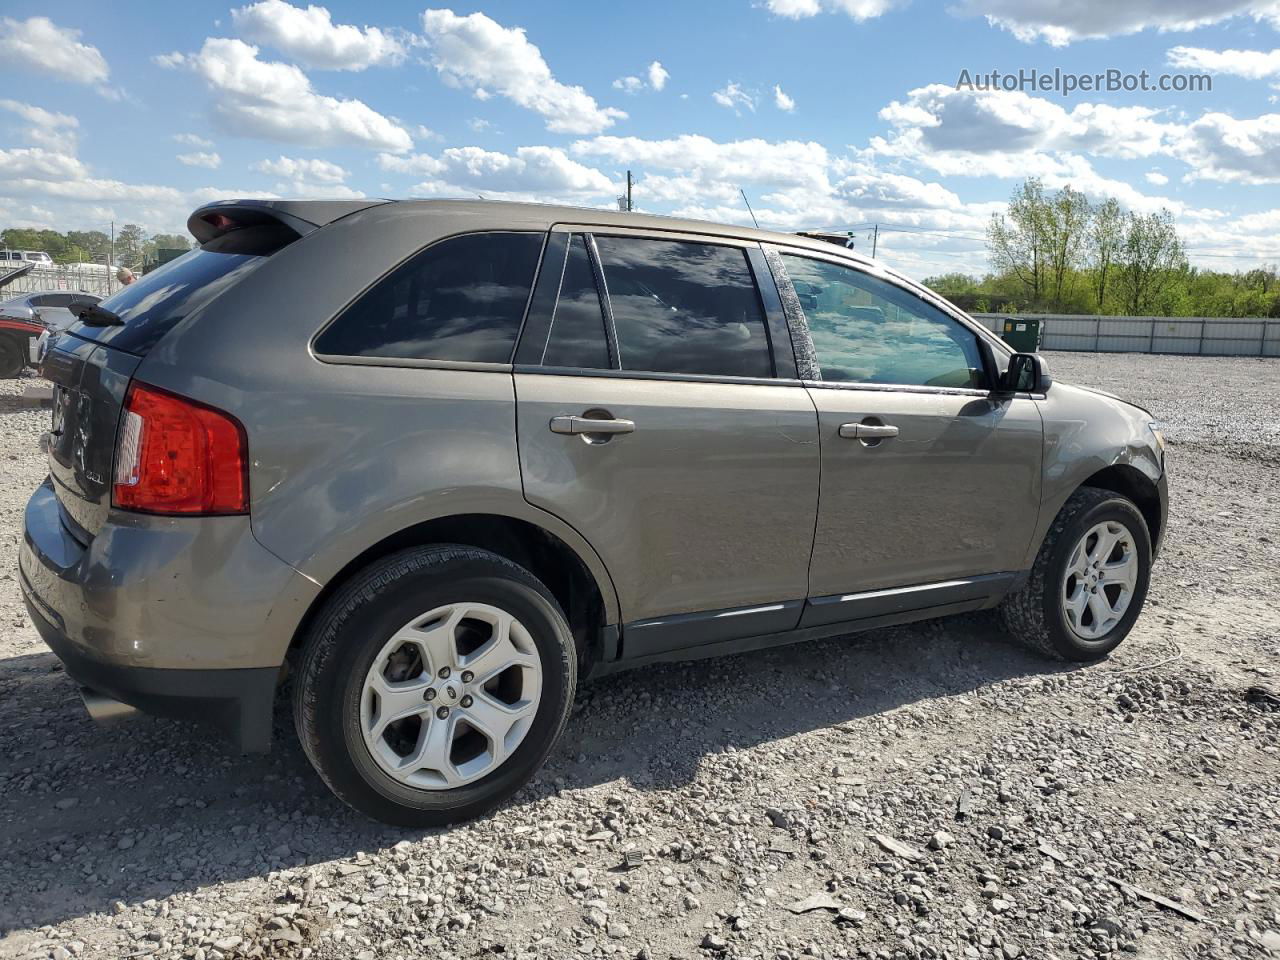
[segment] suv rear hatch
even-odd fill
[[[120,416],[130,381],[145,356],[176,324],[203,309],[285,246],[322,225],[375,202],[283,202],[240,201],[215,204],[196,210],[187,225],[202,245],[128,285],[98,305],[99,309],[57,336],[46,355],[41,372],[54,384],[52,423],[48,439],[49,470],[66,525],[73,537],[86,544],[101,528],[110,510],[114,460]]]

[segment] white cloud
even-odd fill
[[[766,0],[765,5],[770,12],[778,16],[793,19],[798,19],[816,16],[821,12],[821,6],[818,0]]]
[[[378,159],[380,167],[389,172],[429,178],[413,188],[414,194],[441,196],[481,193],[492,199],[529,199],[581,203],[586,201],[611,199],[617,192],[617,186],[604,173],[571,159],[562,149],[545,146],[524,146],[511,155],[472,147],[448,148],[436,156],[424,154],[401,156],[381,154]]]
[[[1280,75],[1280,48],[1268,51],[1226,49],[1219,51],[1178,45],[1167,52],[1167,61],[1172,66],[1187,69],[1198,69],[1220,74],[1234,75],[1252,79],[1260,79]]]
[[[786,94],[779,85],[775,85],[774,90],[774,102],[777,109],[786,112],[793,112],[796,106],[795,99]]]
[[[188,166],[216,169],[221,165],[221,156],[215,152],[196,151],[183,154],[179,154],[175,157],[179,163]]]
[[[1161,31],[1186,31],[1238,16],[1250,16],[1257,20],[1267,19],[1274,23],[1280,22],[1280,9],[1275,0],[1111,0],[1075,0],[1067,4],[1059,0],[963,0],[957,10],[960,15],[984,15],[989,23],[1007,30],[1024,43],[1042,40],[1054,46],[1065,46],[1076,40],[1126,35],[1149,29]]]
[[[964,173],[975,155],[991,156],[996,163],[1030,152],[1075,150],[1128,158],[1150,156],[1167,150],[1180,128],[1159,119],[1161,112],[1148,107],[1082,103],[1068,111],[1059,104],[1017,91],[969,91],[938,83],[910,91],[905,101],[893,101],[878,114],[896,129],[892,140],[873,138],[872,145],[875,152],[915,159],[944,174]]]
[[[263,0],[232,11],[233,23],[242,36],[249,41],[273,47],[306,66],[321,69],[360,71],[372,66],[400,63],[405,57],[405,47],[391,35],[375,27],[333,24],[328,8],[310,5],[304,9],[279,0]]]
[[[9,99],[0,99],[0,108],[16,114],[31,123],[40,126],[63,127],[78,127],[78,119],[71,115],[49,111],[37,106]]]
[[[16,66],[77,83],[99,86],[100,92],[112,93],[105,85],[109,78],[109,69],[105,59],[96,47],[80,42],[81,31],[59,26],[46,17],[35,16],[22,21],[6,17],[0,18],[0,63],[7,67]]]
[[[740,115],[742,108],[754,113],[756,104],[754,96],[745,91],[737,82],[729,81],[725,87],[712,93],[712,99],[719,105],[732,110]]]
[[[602,157],[620,165],[632,165],[641,169],[673,171],[703,190],[722,183],[733,194],[740,183],[751,182],[823,192],[830,189],[827,173],[831,158],[824,146],[812,141],[769,141],[758,139],[718,142],[701,135],[683,135],[675,138],[652,140],[635,137],[603,136],[575,142],[570,149],[577,156]]]
[[[765,0],[765,6],[775,15],[790,19],[802,19],[815,16],[823,12],[843,14],[858,22],[876,18],[884,14],[897,4],[898,0]]]
[[[1169,180],[1168,176],[1158,171],[1149,171],[1145,173],[1144,177],[1147,182],[1157,186],[1163,186],[1168,184]]]
[[[1173,210],[1191,212],[1178,201],[1146,197],[1129,182],[1101,177],[1082,155],[1129,159],[1167,156],[1183,161],[1191,169],[1183,179],[1256,184],[1280,183],[1280,113],[1239,120],[1221,112],[1208,112],[1191,122],[1170,120],[1164,112],[1145,107],[1082,103],[1069,110],[1054,102],[1015,91],[969,91],[938,84],[911,91],[905,101],[892,101],[879,115],[896,129],[890,138],[872,137],[867,155],[901,159],[946,176],[1042,177],[1049,184],[1080,181],[1096,194],[1110,191],[1136,210],[1166,204]],[[1166,182],[1148,176],[1147,181],[1161,187]]]
[[[1237,119],[1219,111],[1205,114],[1189,125],[1177,149],[1179,156],[1192,168],[1185,180],[1205,179],[1248,184],[1280,184],[1280,114],[1269,114],[1247,119]]]
[[[400,123],[375,111],[361,101],[324,96],[315,91],[305,73],[294,65],[258,59],[258,48],[237,39],[207,38],[200,52],[183,57],[181,62],[202,77],[214,94],[213,115],[230,133],[313,147],[356,146],[395,151],[411,149],[413,139]]]
[[[468,125],[471,130],[478,133],[488,129],[492,126],[489,121],[480,117],[474,117],[468,121]]]
[[[341,183],[346,181],[350,173],[339,165],[319,158],[293,158],[281,156],[274,160],[262,160],[252,165],[252,169],[274,176],[320,183]]]
[[[625,76],[614,80],[612,87],[630,95],[636,95],[647,88],[656,91],[663,90],[669,77],[669,73],[660,62],[655,60],[647,67],[645,79],[634,75]]]
[[[184,145],[202,148],[211,148],[214,143],[210,140],[192,133],[179,133],[173,135],[172,139],[176,142]]]
[[[627,116],[625,112],[611,107],[601,107],[582,87],[563,84],[553,76],[538,47],[528,40],[522,27],[507,28],[481,13],[459,16],[447,9],[425,10],[422,16],[423,28],[430,47],[431,62],[447,84],[470,89],[481,100],[495,92],[544,117],[548,131],[559,133],[588,134],[601,132]]]
[[[71,115],[49,111],[33,105],[9,99],[0,99],[0,108],[15,114],[31,125],[25,131],[27,139],[34,144],[55,153],[75,155],[78,143],[78,119]]]
[[[273,186],[278,195],[288,197],[304,197],[312,199],[358,199],[364,197],[364,193],[348,186],[345,182],[350,172],[336,163],[317,158],[295,158],[280,156],[275,159],[265,159],[250,165],[252,169],[280,179]]]
[[[39,178],[52,180],[77,179],[86,176],[87,171],[77,158],[37,147],[19,147],[8,150],[0,150],[0,180],[28,178]]]
[[[82,201],[111,201],[135,203],[183,203],[184,193],[174,188],[165,186],[127,183],[113,179],[86,177],[79,179],[60,179],[54,170],[44,170],[38,177],[33,175],[26,178],[15,177],[4,184],[4,189],[14,195],[33,195],[46,199],[55,198]]]
[[[640,172],[634,195],[639,208],[712,221],[751,224],[751,219],[738,190],[745,189],[761,225],[777,229],[846,229],[849,225],[870,220],[914,226],[920,229],[981,234],[992,211],[1003,203],[966,203],[943,185],[883,169],[868,161],[831,156],[823,146],[814,142],[749,140],[718,142],[703,136],[683,136],[664,140],[603,136],[574,143],[574,155],[600,157]],[[888,246],[896,264],[926,272],[963,267],[979,272],[985,266],[985,253],[971,241],[939,237],[898,235]]]

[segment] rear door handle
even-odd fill
[[[550,419],[550,430],[554,433],[566,435],[601,434],[615,435],[632,433],[636,428],[634,421],[626,419],[597,419],[579,416],[557,416]]]
[[[855,423],[846,423],[839,426],[838,434],[841,438],[866,440],[894,438],[899,435],[899,428],[895,425]]]

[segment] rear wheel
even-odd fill
[[[26,364],[22,344],[13,337],[0,337],[0,379],[13,379],[18,377]]]
[[[1114,650],[1128,634],[1141,611],[1148,588],[1151,562],[1150,536],[1143,515],[1132,501],[1111,491],[1088,487],[1078,490],[1061,509],[1043,543],[1026,584],[1003,601],[1000,614],[1007,630],[1026,646],[1053,658],[1085,662],[1100,659]]]
[[[508,799],[541,765],[565,724],[576,683],[576,657],[573,639],[562,612],[546,588],[529,572],[500,556],[470,547],[440,546],[404,551],[375,564],[332,597],[310,630],[294,693],[295,722],[306,753],[331,790],[352,807],[376,819],[403,826],[437,826],[480,815]]]

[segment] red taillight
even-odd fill
[[[116,451],[113,499],[116,507],[155,514],[198,515],[244,514],[248,511],[247,444],[242,425],[230,415],[136,380],[128,390]]]

